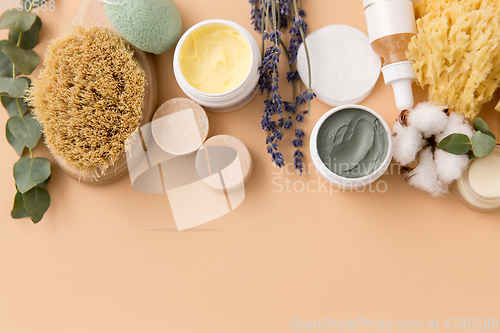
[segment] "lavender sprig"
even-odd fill
[[[252,9],[251,10],[251,17],[252,23],[254,27],[254,30],[261,32],[261,26],[262,22],[261,21],[262,15],[261,10],[258,6],[261,4],[261,0],[248,0],[251,4]]]
[[[299,107],[299,113],[296,118],[297,124],[297,128],[295,131],[295,138],[292,143],[296,149],[294,155],[294,165],[301,175],[302,174],[304,165],[302,159],[304,155],[301,150],[304,141],[305,133],[301,128],[301,124],[304,120],[304,114],[310,115],[310,110],[311,102],[316,96],[311,87],[312,85],[312,80],[310,60],[309,52],[305,38],[308,28],[308,26],[304,19],[306,15],[305,11],[302,8],[298,9],[297,0],[293,0],[293,15],[292,20],[293,24],[289,32],[291,36],[289,49],[290,57],[290,62],[293,63],[297,61],[298,48],[303,42],[307,61],[309,80],[308,85],[309,89],[302,91],[299,96],[297,96],[296,103]],[[308,107],[307,111],[302,111],[302,105],[307,103]],[[301,88],[302,89],[302,84],[300,84]]]
[[[259,71],[260,75],[259,86],[262,93],[266,93],[267,97],[264,102],[265,108],[261,123],[262,127],[267,133],[266,139],[267,149],[268,153],[272,155],[272,160],[277,166],[282,167],[285,161],[282,153],[278,151],[278,146],[277,141],[281,140],[282,134],[272,117],[274,114],[283,115],[281,96],[279,92],[279,78],[278,65],[280,60],[281,50],[279,45],[281,38],[281,33],[277,28],[276,20],[271,24],[266,20],[266,28],[263,34],[263,39],[272,45],[266,49]],[[274,1],[264,1],[264,9],[265,17],[269,18],[269,12],[272,11],[273,17],[276,17],[276,9]],[[269,27],[273,30],[268,33]]]
[[[315,96],[311,88],[296,95],[296,83],[300,78],[296,68],[297,56],[299,45],[304,42],[308,27],[304,19],[305,13],[297,4],[297,0],[249,0],[252,6],[251,18],[254,29],[262,33],[262,62],[259,68],[259,88],[262,94],[266,94],[264,113],[260,124],[266,133],[267,152],[271,155],[271,160],[279,167],[285,166],[285,160],[282,153],[278,149],[278,142],[283,139],[284,131],[292,128],[296,120],[295,139],[291,142],[296,149],[294,153],[294,166],[301,175],[303,171],[303,160],[304,155],[301,150],[304,142],[305,133],[301,128],[301,124],[304,120],[304,115],[309,113],[310,107],[310,102]],[[283,101],[279,89],[279,75],[278,66],[282,52],[282,48],[288,60],[289,68],[286,78],[293,88],[292,102]],[[288,48],[283,41],[282,34],[283,29],[288,30],[291,38]],[[309,102],[309,109],[302,112],[302,104]],[[307,47],[306,48],[308,67],[310,60]],[[272,119],[277,113],[279,117],[278,122]],[[311,85],[311,78],[309,74],[309,88]]]

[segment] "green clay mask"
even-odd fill
[[[388,149],[388,137],[385,128],[375,116],[368,112],[360,109],[352,108],[338,111],[334,113],[325,120],[320,129],[318,134],[317,143],[318,154],[323,162],[331,171],[340,176],[347,178],[360,178],[369,175],[378,169],[382,164],[387,155]]]

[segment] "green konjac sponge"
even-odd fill
[[[179,39],[181,32],[181,17],[178,9],[173,0],[115,0],[109,2],[103,1],[102,3],[105,9],[107,18],[116,30],[128,41],[140,49],[147,52],[158,54],[165,52],[173,47]]]

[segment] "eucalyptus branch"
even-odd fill
[[[36,0],[30,0],[28,10],[6,11],[0,16],[0,25],[2,29],[10,29],[9,40],[1,41],[1,55],[3,59],[0,63],[0,93],[3,105],[8,112],[10,117],[7,123],[6,130],[7,140],[21,157],[14,165],[13,171],[17,192],[15,196],[11,216],[16,219],[28,217],[35,223],[40,222],[50,205],[50,196],[45,188],[50,178],[51,170],[50,161],[45,158],[33,156],[33,149],[38,143],[42,135],[42,127],[29,111],[29,107],[26,103],[26,94],[31,81],[25,76],[30,75],[36,68],[40,60],[39,56],[32,50],[38,44],[38,37],[42,24],[40,18],[32,12]],[[12,78],[4,71],[12,65]],[[29,152],[29,157],[22,157],[26,147]],[[27,75],[19,77],[16,72]]]

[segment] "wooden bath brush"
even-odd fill
[[[81,182],[96,184],[107,184],[127,174],[126,145],[127,138],[136,130],[150,122],[156,107],[156,82],[154,69],[150,55],[131,45],[119,36],[106,18],[104,9],[99,0],[82,0],[76,15],[67,31],[62,35],[49,43],[43,67],[29,92],[29,99],[34,108],[33,112],[44,128],[45,142],[59,165],[67,174]]]

